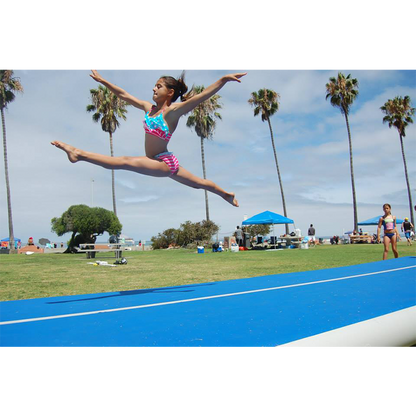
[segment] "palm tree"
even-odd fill
[[[358,80],[351,77],[351,73],[347,77],[339,71],[337,78],[333,77],[330,78],[330,82],[326,84],[326,93],[327,91],[326,99],[330,98],[331,105],[340,109],[345,118],[347,128],[349,144],[350,164],[351,177],[353,201],[354,230],[357,230],[357,208],[355,187],[353,167],[353,158],[351,134],[348,117],[350,110],[350,108],[355,99],[358,94]]]
[[[118,118],[126,119],[127,107],[129,104],[120,99],[106,87],[99,85],[97,89],[91,89],[90,91],[92,104],[87,106],[86,108],[88,112],[94,112],[92,117],[95,122],[101,121],[102,130],[109,133],[110,141],[110,148],[111,156],[114,157],[113,144],[113,134],[120,125]],[[114,170],[112,170],[112,189],[113,211],[117,217],[115,193],[115,185]]]
[[[251,97],[248,101],[250,105],[254,107],[254,116],[261,114],[261,119],[268,122],[275,161],[281,194],[284,216],[287,217],[287,213],[285,200],[282,181],[277,156],[272,126],[271,127],[270,117],[278,111],[279,107],[279,101],[280,95],[275,91],[264,88],[259,90],[258,92],[252,92]],[[285,224],[286,234],[289,234],[289,226]]]
[[[191,115],[188,117],[186,125],[190,128],[194,128],[197,135],[201,141],[201,153],[203,174],[203,178],[206,179],[205,155],[204,150],[204,139],[212,139],[216,125],[216,119],[222,119],[221,115],[215,111],[222,108],[219,102],[221,95],[216,94],[206,100],[193,109]],[[206,220],[210,222],[208,199],[208,194],[206,190],[205,191]],[[193,88],[196,95],[200,93],[206,88],[203,86],[197,86]]]
[[[404,149],[403,139],[406,135],[406,128],[409,123],[413,123],[412,117],[415,113],[416,109],[411,107],[411,101],[409,96],[405,96],[404,98],[397,96],[393,100],[389,99],[380,109],[387,115],[383,119],[383,123],[388,123],[390,129],[393,125],[398,130],[399,134],[404,167],[409,201],[410,215],[412,224],[414,224],[413,205],[411,195],[408,173]]]
[[[5,174],[7,199],[8,211],[9,237],[9,245],[10,253],[16,253],[12,217],[11,198],[8,165],[6,131],[4,111],[8,104],[15,100],[15,96],[14,92],[23,92],[23,88],[18,77],[13,77],[13,70],[0,70],[0,106],[2,122],[4,158]]]

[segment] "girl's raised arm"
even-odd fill
[[[181,103],[178,103],[175,107],[175,112],[178,116],[182,116],[191,111],[198,105],[204,101],[208,99],[220,90],[227,82],[234,81],[241,83],[240,79],[248,73],[237,73],[227,75],[219,79],[219,80],[203,90],[201,93],[193,96],[189,99]]]
[[[104,79],[96,70],[92,70],[92,74],[90,74],[91,78],[105,86],[119,98],[136,107],[146,112],[150,110],[153,105],[149,102],[140,100],[128,93],[126,91]]]

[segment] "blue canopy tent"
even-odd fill
[[[294,221],[291,219],[270,211],[265,211],[245,220],[242,223],[242,225],[265,224],[273,224],[273,235],[275,234],[274,229],[274,224],[294,224]]]
[[[358,223],[357,225],[362,226],[374,225],[378,225],[379,220],[381,216],[377,216],[372,218]],[[396,224],[402,224],[404,220],[396,218]]]
[[[293,220],[283,216],[270,211],[265,211],[252,217],[242,222],[242,225],[263,224],[294,224]]]

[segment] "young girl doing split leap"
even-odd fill
[[[72,163],[83,161],[97,165],[107,169],[126,170],[154,177],[170,177],[180,183],[196,189],[205,189],[220,196],[233,206],[239,206],[234,193],[227,192],[211,181],[197,177],[179,165],[178,159],[172,153],[167,150],[168,143],[176,129],[180,117],[191,111],[198,105],[218,92],[227,82],[234,81],[241,82],[240,80],[246,73],[229,74],[223,77],[205,89],[199,94],[187,93],[188,89],[184,81],[184,73],[177,79],[167,76],[163,76],[157,81],[153,90],[153,96],[154,106],[149,102],[138,99],[119,87],[105,80],[97,71],[93,70],[90,76],[113,92],[116,96],[137,108],[145,112],[145,118],[143,122],[145,133],[145,152],[146,156],[136,157],[123,156],[119,157],[113,157],[85,151],[59,141],[53,141],[51,144],[66,152],[69,159]],[[174,103],[180,97],[181,103]]]

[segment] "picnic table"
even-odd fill
[[[287,244],[285,239],[274,237],[272,237],[270,241],[267,243],[269,249],[282,249],[287,247]]]
[[[303,238],[295,236],[286,236],[278,237],[274,236],[268,241],[263,241],[251,244],[253,249],[274,249],[279,248],[277,249],[287,248],[291,246],[296,246],[294,247],[299,248]]]
[[[297,248],[299,248],[302,241],[303,237],[293,236],[284,236],[286,237],[281,237],[281,239],[285,240],[288,247],[292,245],[296,247]]]
[[[91,253],[113,252],[115,253],[115,257],[117,261],[121,260],[121,254],[123,250],[123,244],[119,243],[103,244],[83,243],[85,244],[79,244],[79,249],[77,249],[77,253],[86,253],[88,259],[91,257]]]
[[[364,235],[350,235],[350,241],[352,244],[357,243],[371,243],[372,239],[372,236],[367,234],[362,234]]]

